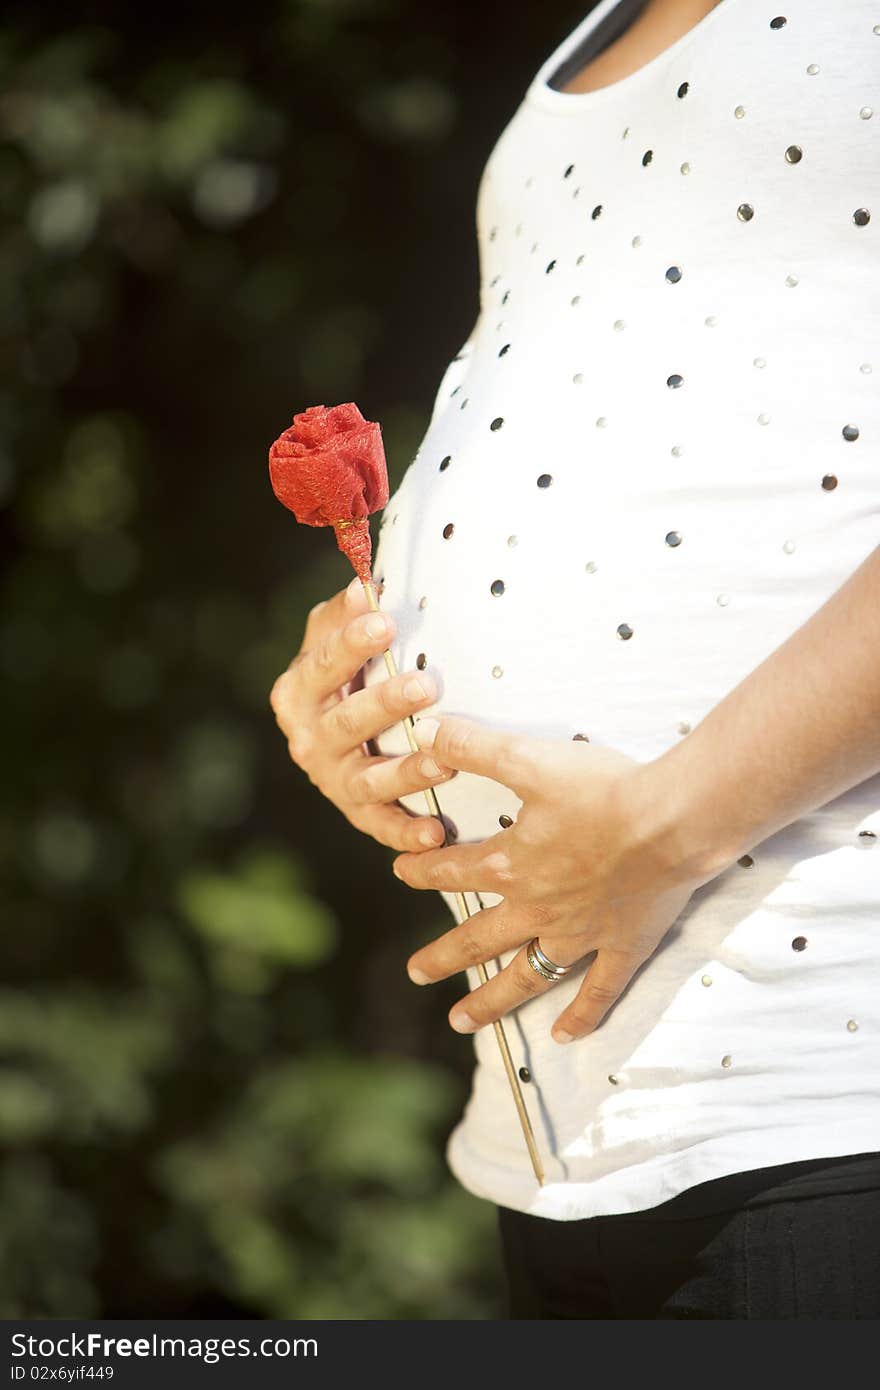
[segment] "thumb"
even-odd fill
[[[537,771],[531,746],[534,741],[527,736],[494,730],[461,717],[447,716],[440,719],[424,718],[415,723],[414,736],[420,748],[431,748],[440,764],[459,770],[466,770],[492,779],[522,795],[533,788]]]

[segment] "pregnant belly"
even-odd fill
[[[576,526],[559,497],[523,508],[514,499],[483,496],[474,483],[438,490],[419,458],[389,502],[374,559],[374,575],[385,580],[381,606],[394,615],[398,632],[393,648],[400,670],[426,669],[435,677],[440,695],[428,713],[460,715],[500,729],[568,740],[579,734],[644,761],[658,756],[687,734],[713,706],[810,616],[870,552],[874,538],[857,517],[830,539],[803,518],[794,552],[786,551],[778,511],[739,507],[732,492],[723,505],[708,505],[704,490],[672,493],[661,507],[652,496],[618,498],[593,527]],[[443,789],[442,803],[467,838],[495,833],[500,815],[516,813],[514,793],[485,778],[461,774]],[[389,755],[409,751],[403,726],[397,725],[381,734],[377,747]],[[364,672],[367,685],[388,677],[380,657]],[[404,803],[421,815],[427,808],[421,793]]]

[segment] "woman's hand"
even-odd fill
[[[412,753],[400,757],[375,756],[366,745],[368,741],[409,715],[434,703],[438,691],[426,672],[411,671],[364,688],[363,665],[371,656],[380,655],[392,643],[396,628],[390,615],[370,613],[362,584],[358,580],[310,610],[301,649],[273,687],[269,699],[278,724],[287,739],[291,759],[306,772],[311,782],[359,829],[391,848],[415,853],[444,843],[444,829],[437,817],[415,816],[395,802],[398,797],[444,782],[456,774],[451,768],[437,767],[430,754]]]
[[[596,1027],[665,935],[705,877],[684,868],[685,858],[665,810],[670,798],[659,793],[647,764],[606,747],[496,732],[458,717],[420,721],[415,732],[420,745],[426,747],[436,726],[433,751],[441,763],[490,778],[512,789],[523,803],[514,825],[479,843],[440,848],[415,857],[406,854],[393,863],[394,872],[411,887],[449,891],[492,892],[503,896],[504,902],[480,911],[413,955],[407,964],[411,979],[420,984],[438,981],[517,947],[523,947],[505,968],[457,1003],[448,1016],[457,1032],[473,1032],[551,987],[527,963],[525,946],[534,936],[555,965],[571,965],[596,952],[578,993],[556,1020],[551,1034],[557,1042],[573,1041]]]

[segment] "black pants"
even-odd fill
[[[880,1152],[776,1166],[702,1183],[657,1206],[639,1212],[559,1222],[498,1207],[499,1226],[508,1297],[507,1317],[515,1319],[829,1319],[880,1318]]]

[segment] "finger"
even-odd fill
[[[510,849],[512,829],[506,829],[478,843],[448,847],[410,859],[404,856],[392,862],[392,869],[396,876],[413,888],[443,891],[479,891],[508,893],[515,877],[511,861]]]
[[[340,757],[391,727],[405,717],[436,702],[438,693],[434,679],[426,671],[410,671],[375,683],[364,689],[357,690],[334,703],[319,716],[319,736],[328,753]]]
[[[641,959],[620,951],[602,948],[589,968],[578,993],[554,1023],[550,1034],[557,1043],[567,1043],[587,1035],[596,1028],[623,992],[642,963]]]
[[[553,988],[556,981],[547,981],[528,964],[526,945],[511,961],[484,984],[454,1005],[449,1014],[449,1022],[457,1032],[471,1033],[499,1019],[528,1000]],[[558,947],[554,948],[558,953],[553,958],[559,964],[573,964],[584,955],[584,946],[571,943],[566,959],[556,957],[561,954]]]
[[[406,965],[411,980],[418,984],[429,984],[449,977],[479,963],[485,963],[531,939],[534,934],[532,925],[524,920],[523,915],[515,913],[508,904],[504,903],[479,911],[412,955]]]
[[[369,613],[354,618],[324,634],[313,646],[304,652],[294,671],[303,687],[316,702],[323,701],[354,677],[369,657],[387,648],[394,637],[394,623],[390,615],[382,613]]]
[[[270,703],[277,716],[291,687],[283,678],[302,662],[305,653],[356,616],[367,611],[368,605],[363,585],[357,577],[345,588],[340,590],[329,598],[315,603],[308,613],[303,638],[299,652],[293,657],[286,670],[275,682],[270,693]]]
[[[355,827],[390,848],[415,854],[430,852],[430,847],[442,844],[445,837],[444,825],[435,817],[414,816],[399,806],[389,805],[355,809],[348,818]]]
[[[381,756],[362,757],[355,755],[351,761],[351,768],[344,783],[348,799],[355,804],[386,804],[398,800],[403,796],[449,780],[457,775],[454,770],[440,767],[429,754],[416,753],[397,757]]]
[[[369,658],[385,650],[394,638],[394,622],[388,615],[371,613],[354,618],[343,626],[333,626],[308,647],[305,640],[301,651],[288,668],[276,681],[270,695],[270,703],[282,728],[291,723],[302,709],[319,707],[328,697],[353,678]]]
[[[353,618],[369,611],[369,606],[363,584],[356,576],[346,587],[339,590],[329,598],[315,604],[308,614],[302,645],[304,649],[311,648],[333,631],[342,627]]]
[[[416,735],[421,748],[430,748],[439,763],[488,777],[523,795],[533,788],[540,771],[536,764],[533,739],[528,736],[498,731],[460,717],[446,716],[439,720],[422,720]]]

